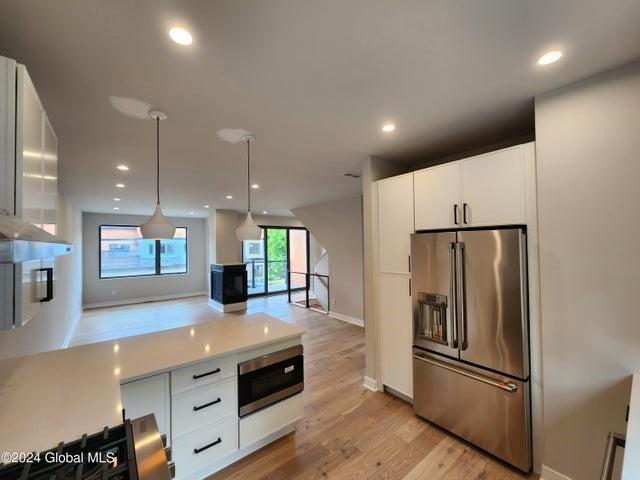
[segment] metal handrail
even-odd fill
[[[256,277],[255,272],[256,268],[256,264],[263,264],[266,270],[268,269],[270,264],[279,263],[286,264],[288,260],[271,260],[265,261],[262,257],[257,259],[250,259],[243,262],[251,265],[251,288],[255,288],[256,284]]]
[[[305,308],[310,308],[309,298],[310,282],[310,277],[314,277],[323,278],[327,279],[327,314],[330,310],[331,297],[330,294],[330,279],[329,275],[305,272],[299,272],[287,270],[287,284],[288,302],[291,303],[291,275],[294,274],[301,275],[305,275]]]
[[[611,480],[612,478],[615,460],[616,450],[618,446],[624,448],[626,444],[626,439],[625,435],[613,432],[610,432],[607,437],[607,443],[601,477],[601,480]]]

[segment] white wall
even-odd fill
[[[172,222],[179,226],[188,228],[188,273],[184,275],[169,275],[112,279],[100,279],[98,270],[99,262],[98,229],[101,224],[139,225],[149,218],[144,216],[90,213],[83,213],[83,248],[84,252],[83,271],[83,305],[88,306],[132,302],[143,299],[165,298],[176,296],[204,293],[207,291],[207,226],[205,220],[200,218],[170,218]]]
[[[640,295],[640,147],[640,62],[562,88],[536,99],[536,126],[542,314],[545,439],[544,466],[576,480],[599,479],[607,432],[612,431],[625,432],[625,409],[629,400],[630,374],[640,371],[640,318],[638,306]],[[544,479],[553,478],[552,473],[543,471]]]
[[[293,209],[293,213],[322,245],[328,251],[331,302],[330,307],[332,312],[361,321],[364,319],[363,306],[363,259],[362,198],[361,196]]]
[[[61,348],[72,332],[81,313],[82,281],[82,213],[63,192],[58,194],[56,209],[56,216],[59,236],[73,244],[73,254],[56,258],[55,271],[56,279],[54,295],[54,299],[50,302],[42,304],[40,312],[24,326],[13,330],[0,331],[0,359],[25,355]]]

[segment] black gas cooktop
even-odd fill
[[[105,427],[103,431],[92,435],[83,435],[79,440],[69,443],[60,443],[57,447],[45,452],[13,454],[15,462],[0,466],[0,480],[62,480],[66,479],[81,480],[97,479],[124,480],[138,480],[131,421],[127,420],[122,424],[112,428]]]

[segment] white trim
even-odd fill
[[[357,326],[364,327],[364,321],[361,319],[356,318],[330,311],[328,315],[332,318],[346,322]]]
[[[83,309],[91,309],[104,307],[128,305],[151,302],[193,297],[203,295],[207,295],[207,292],[192,292],[188,293],[175,294],[134,299],[126,299],[113,301],[88,304],[83,305]]]
[[[83,312],[83,308],[79,307],[69,329],[65,338],[61,346],[61,349],[65,349],[68,348],[70,342],[74,334],[78,324]]]
[[[364,381],[363,386],[368,389],[375,392],[380,391],[379,385],[377,380],[371,378],[366,376],[364,376]]]
[[[229,304],[224,304],[220,303],[212,299],[208,299],[208,305],[221,312],[229,312],[246,310],[247,306],[247,302],[241,302]]]
[[[558,472],[543,464],[542,469],[541,476],[541,480],[572,480],[571,478]]]

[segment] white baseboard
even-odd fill
[[[61,346],[61,349],[65,349],[68,348],[70,342],[74,334],[78,324],[83,312],[83,307],[79,307],[73,319],[66,336]]]
[[[359,319],[338,313],[330,311],[328,314],[330,317],[346,322],[357,326],[364,327],[364,321],[361,319]]]
[[[208,305],[221,312],[229,312],[246,310],[247,306],[247,302],[241,302],[230,304],[222,304],[212,299],[208,299]]]
[[[363,386],[368,389],[375,392],[380,391],[380,389],[377,380],[373,379],[369,377],[365,376],[364,378],[364,382]]]
[[[540,480],[572,480],[571,478],[558,472],[543,464],[542,469],[541,476]]]
[[[106,307],[129,305],[166,300],[170,300],[193,297],[207,294],[207,292],[191,292],[187,293],[175,294],[133,299],[126,299],[82,305],[84,309],[90,309]]]

